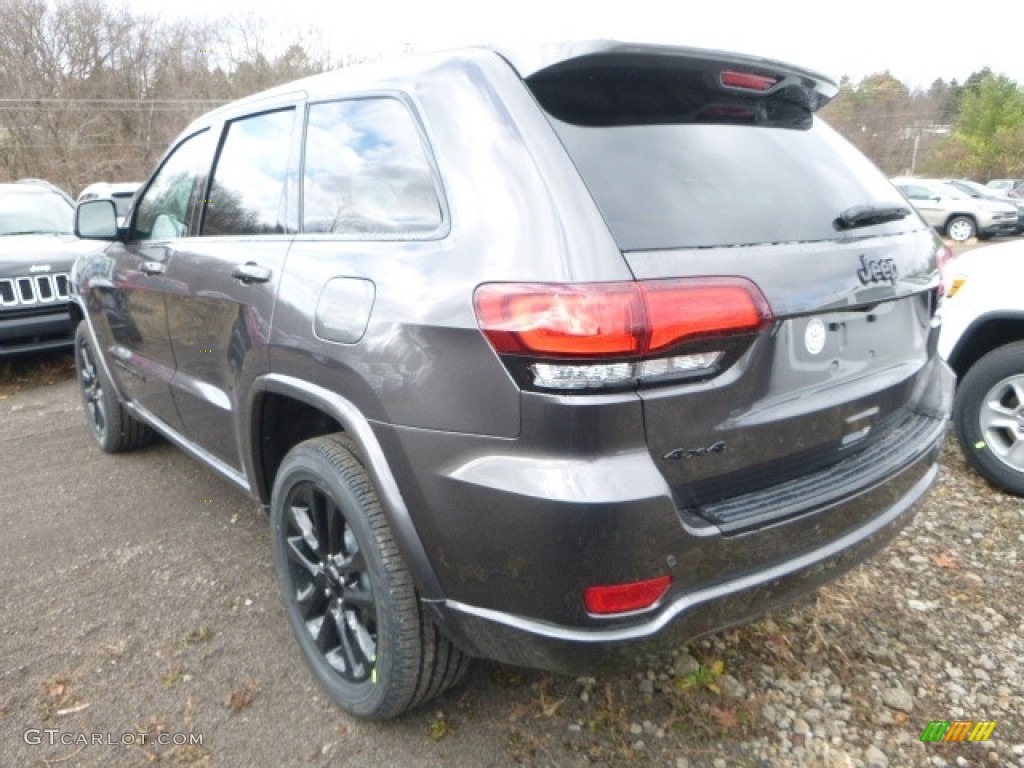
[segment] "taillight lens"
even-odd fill
[[[481,328],[496,351],[501,354],[527,354],[548,357],[618,357],[642,354],[645,343],[645,316],[642,297],[635,282],[580,285],[556,285],[490,284],[479,286],[474,296],[477,317]]]
[[[705,278],[643,282],[579,284],[484,284],[477,289],[474,296],[477,318],[483,332],[498,353],[580,358],[645,356],[697,337],[757,331],[772,318],[767,302],[753,283],[742,278]]]
[[[938,290],[939,297],[946,295],[953,285],[951,277],[954,254],[949,246],[943,244],[936,250],[936,260],[940,278],[940,284]]]
[[[772,317],[767,302],[759,290],[749,281],[736,278],[711,278],[691,281],[654,281],[640,284],[647,313],[649,334],[647,353],[657,352],[694,338],[752,332],[758,330]]]
[[[741,278],[721,277],[590,284],[484,284],[475,291],[474,303],[480,328],[498,355],[530,359],[534,385],[546,389],[577,389],[626,385],[650,378],[689,376],[713,370],[725,353],[706,344],[694,349],[690,343],[759,332],[773,319],[766,299],[752,282]]]

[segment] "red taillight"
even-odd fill
[[[945,296],[952,287],[951,273],[954,254],[949,246],[944,244],[936,250],[936,262],[940,277],[940,282],[937,292],[940,297]]]
[[[647,352],[657,352],[694,338],[758,331],[772,317],[767,302],[754,285],[746,280],[734,278],[709,278],[696,281],[654,281],[640,284],[644,297],[650,334]]]
[[[593,614],[611,614],[631,612],[651,607],[663,597],[671,585],[671,577],[666,575],[652,579],[622,584],[589,587],[584,590],[584,601],[587,611]]]
[[[730,87],[762,92],[770,89],[778,83],[779,79],[775,77],[761,75],[749,72],[732,71],[728,70],[721,72],[720,79],[722,85]]]
[[[481,328],[497,352],[504,354],[534,354],[553,357],[608,357],[637,355],[643,352],[645,331],[644,306],[636,283],[609,283],[580,285],[553,285],[491,284],[480,286],[474,296],[477,317]]]
[[[577,359],[621,357],[634,358],[665,351],[677,344],[697,338],[755,332],[772,318],[767,302],[755,285],[745,279],[724,277],[619,283],[568,284],[488,284],[480,286],[473,297],[480,327],[496,351],[505,354]]]

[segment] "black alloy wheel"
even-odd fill
[[[88,422],[94,437],[101,445],[106,441],[108,428],[108,420],[103,383],[100,379],[91,348],[84,334],[78,333],[76,337],[76,363],[83,402]]]
[[[84,408],[91,434],[99,446],[108,453],[114,453],[132,450],[152,441],[154,434],[150,428],[133,418],[122,406],[109,379],[106,375],[96,354],[87,329],[83,320],[76,329],[74,341],[76,370]]]
[[[311,439],[289,450],[275,476],[271,505],[271,530],[275,567],[288,617],[304,658],[320,683],[339,706],[354,716],[370,720],[385,720],[424,703],[458,683],[467,672],[469,658],[445,637],[422,607],[411,576],[405,565],[375,491],[350,439],[337,433]]]
[[[283,534],[286,538],[292,598],[300,611],[307,631],[326,661],[342,679],[350,683],[361,683],[372,678],[377,652],[377,611],[366,561],[350,525],[329,492],[308,479],[293,485],[284,503],[286,512]]]

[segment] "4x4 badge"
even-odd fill
[[[679,448],[675,449],[664,455],[664,459],[669,460],[688,459],[713,454],[724,453],[727,447],[725,441],[718,441],[706,447],[688,448],[690,449]]]
[[[862,253],[860,257],[861,267],[856,274],[862,284],[885,282],[894,285],[898,276],[898,271],[895,260],[888,258],[869,260]]]

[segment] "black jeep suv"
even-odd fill
[[[88,250],[96,251],[96,243],[83,243],[73,236],[73,202],[63,191],[45,181],[27,179],[14,183],[0,184],[0,357],[71,346],[73,330],[68,313],[69,273],[76,258]]]
[[[601,42],[507,52],[473,49],[324,74],[251,97],[203,116],[182,134],[143,187],[129,221],[119,230],[110,200],[80,204],[76,231],[111,242],[103,255],[80,260],[73,274],[78,369],[92,433],[107,452],[133,448],[158,432],[268,506],[276,567],[297,641],[316,676],[341,706],[360,717],[386,719],[457,683],[472,655],[565,672],[615,668],[654,643],[675,643],[748,619],[838,575],[896,535],[932,483],[951,401],[951,373],[935,355],[941,262],[949,252],[882,175],[813,113],[837,91],[834,83],[814,73],[772,61],[718,52]]]

